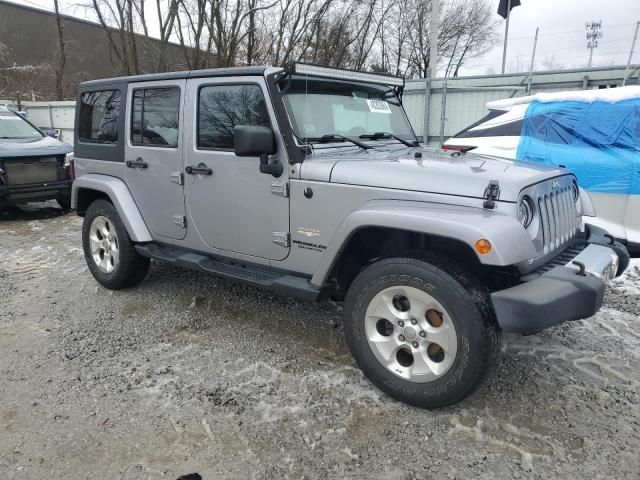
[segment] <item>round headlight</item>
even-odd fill
[[[575,203],[576,202],[578,201],[580,194],[579,188],[576,182],[574,181],[572,184],[572,192]]]
[[[533,219],[533,207],[530,198],[525,196],[520,201],[518,208],[518,219],[524,228],[527,228],[531,223]]]

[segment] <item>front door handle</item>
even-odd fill
[[[149,166],[148,165],[141,157],[139,157],[134,161],[127,160],[125,165],[129,168],[138,168],[145,169]]]
[[[211,168],[208,168],[205,164],[201,163],[195,167],[191,166],[187,166],[185,170],[187,174],[202,175],[212,175],[213,172]]]

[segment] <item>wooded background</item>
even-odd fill
[[[100,62],[107,63],[116,75],[127,75],[175,70],[252,65],[282,65],[295,60],[331,66],[388,73],[409,78],[424,77],[429,67],[431,0],[82,0],[74,6],[74,16],[81,11],[85,17],[94,20],[102,31],[94,42],[103,44]],[[50,89],[39,86],[37,94],[32,87],[30,96],[51,99],[73,98],[76,84],[92,74],[82,68],[69,66],[81,44],[66,26],[76,21],[60,8],[59,0],[55,0],[55,41],[48,45],[49,58],[34,63],[17,57],[14,42],[3,39],[0,27],[0,99],[21,94],[29,99],[29,77],[50,78]],[[499,19],[487,0],[442,0],[438,44],[438,75],[456,76],[466,61],[484,53],[496,44]]]

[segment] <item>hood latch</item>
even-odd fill
[[[495,200],[499,198],[500,193],[500,189],[498,180],[490,180],[490,181],[484,193],[484,198],[486,199],[483,204],[483,208],[488,209],[495,209]]]

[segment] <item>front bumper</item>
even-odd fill
[[[73,179],[65,179],[42,183],[7,186],[0,185],[0,204],[10,204],[27,202],[42,201],[64,197],[70,197]]]
[[[629,264],[629,255],[624,245],[615,241],[602,229],[587,225],[585,247],[581,253],[564,266],[558,266],[540,275],[534,279],[504,290],[494,292],[491,296],[498,323],[504,332],[528,334],[535,333],[562,322],[587,318],[596,313],[602,305],[606,284],[613,278],[621,274]]]

